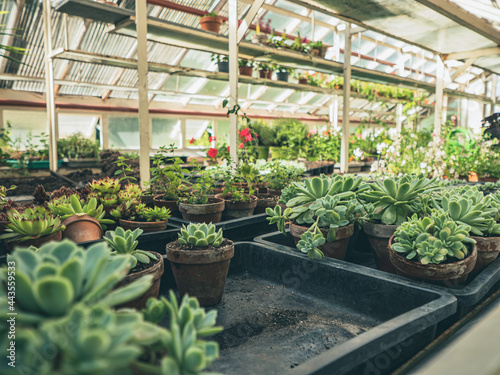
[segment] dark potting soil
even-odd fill
[[[323,300],[285,288],[280,284],[272,282],[250,273],[245,273],[228,277],[222,302],[215,307],[218,311],[217,325],[223,326],[225,330],[212,338],[220,344],[220,358],[213,363],[209,370],[229,374],[243,374],[268,375],[282,373],[293,368],[325,351],[354,337],[379,324],[379,320],[342,305],[329,303]]]

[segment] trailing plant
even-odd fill
[[[115,254],[128,254],[132,256],[131,261],[131,267],[132,269],[136,267],[138,262],[145,264],[149,264],[153,260],[157,260],[156,256],[152,253],[148,251],[136,249],[138,244],[137,238],[143,233],[142,229],[138,228],[133,231],[129,230],[125,231],[122,227],[117,227],[115,231],[107,231],[104,237],[104,239],[108,245],[112,248]]]
[[[32,208],[28,207],[22,213],[14,209],[8,212],[8,219],[10,223],[7,226],[6,233],[0,236],[0,239],[8,239],[15,238],[19,241],[25,241],[47,236],[64,230],[65,226],[61,222],[60,218],[51,214],[46,208],[39,206],[38,207]]]
[[[471,229],[469,225],[456,223],[445,211],[433,210],[431,216],[420,218],[415,214],[407,221],[401,224],[397,229],[394,236],[394,243],[391,248],[397,252],[403,254],[410,260],[414,259],[423,264],[440,264],[444,262],[449,258],[463,259],[470,253],[466,244],[475,244],[476,241],[468,236]]]
[[[222,229],[216,232],[216,226],[210,223],[210,224],[203,223],[197,224],[191,223],[186,227],[184,223],[178,236],[178,240],[179,244],[184,245],[188,245],[196,247],[206,247],[210,246],[214,247],[218,247],[222,244],[224,239]]]

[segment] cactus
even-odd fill
[[[138,244],[137,238],[143,233],[142,229],[138,228],[133,231],[129,230],[125,231],[122,227],[117,227],[115,231],[107,231],[104,237],[104,239],[116,254],[128,254],[132,255],[132,269],[136,266],[138,262],[145,264],[149,264],[151,260],[157,260],[156,256],[152,253],[148,251],[136,249]]]
[[[140,296],[150,287],[152,278],[148,276],[121,288],[113,289],[125,276],[130,267],[131,256],[123,255],[111,257],[111,252],[105,243],[100,243],[90,246],[86,251],[69,240],[45,244],[36,252],[28,248],[17,248],[8,258],[8,262],[14,262],[16,269],[16,311],[24,313],[19,315],[19,320],[25,319],[31,323],[38,322],[45,318],[62,316],[67,313],[73,305],[80,302],[89,306],[98,302],[111,306],[122,304]],[[6,300],[1,300],[0,305],[0,315],[2,319],[0,325],[6,321],[9,306]],[[3,280],[7,280],[7,269],[5,266],[0,273]],[[0,288],[7,288],[5,283],[1,283]]]
[[[48,210],[40,206],[33,208],[28,207],[23,213],[21,213],[13,208],[8,214],[9,223],[7,226],[6,234],[0,236],[0,239],[16,238],[20,241],[25,241],[42,237],[48,236],[65,229],[65,227],[61,222],[60,218],[52,216]]]
[[[179,234],[178,235],[178,240],[179,244],[184,245],[190,245],[198,247],[207,247],[209,246],[218,247],[222,244],[223,240],[223,233],[221,228],[217,233],[216,228],[212,223],[208,224],[204,223],[198,224],[191,223],[186,227],[183,225]]]
[[[422,194],[434,191],[439,188],[436,182],[436,178],[430,179],[426,179],[423,175],[417,176],[406,175],[400,178],[390,178],[370,184],[371,190],[363,193],[359,194],[359,198],[374,204],[370,219],[388,225],[400,225],[413,213],[419,211]]]
[[[82,204],[78,195],[72,195],[69,197],[60,197],[48,203],[48,207],[53,214],[60,216],[63,220],[74,215],[81,216],[85,214],[95,218],[102,224],[113,224],[114,220],[106,219],[104,217],[106,212],[105,212],[102,204],[97,206],[97,198],[91,198],[86,204]]]

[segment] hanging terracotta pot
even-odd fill
[[[97,240],[101,239],[103,235],[103,231],[101,226],[98,220],[88,215],[73,215],[64,220],[62,224],[66,226],[66,228],[62,233],[62,238],[70,240],[77,243],[82,242]]]
[[[224,20],[220,17],[205,16],[200,19],[200,25],[202,29],[208,31],[213,32],[218,34],[222,25],[223,21]]]

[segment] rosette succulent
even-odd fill
[[[50,211],[40,206],[33,208],[27,207],[24,212],[21,213],[13,208],[8,214],[8,219],[10,223],[7,225],[6,234],[1,235],[0,239],[18,238],[19,241],[25,241],[42,237],[48,236],[65,229],[65,227],[58,216],[53,216]]]
[[[104,217],[106,213],[102,204],[101,203],[98,207],[96,198],[89,199],[88,203],[81,202],[78,195],[72,195],[69,197],[64,196],[56,199],[48,203],[48,207],[52,213],[59,216],[64,220],[71,216],[75,215],[79,216],[88,215],[95,218],[102,224],[113,224],[114,220],[106,219]]]
[[[132,269],[136,266],[138,262],[145,264],[149,264],[151,260],[157,260],[156,256],[152,253],[148,251],[136,249],[138,245],[137,237],[143,233],[142,229],[138,228],[133,231],[129,230],[125,231],[122,227],[117,227],[115,231],[107,231],[104,237],[104,239],[116,254],[127,254],[132,255]]]
[[[178,240],[179,244],[184,245],[189,245],[199,247],[209,247],[207,246],[219,247],[222,243],[224,239],[222,229],[216,232],[216,228],[214,224],[210,224],[202,223],[198,224],[190,223],[187,227],[183,225],[179,234],[178,235]]]
[[[171,216],[171,211],[164,207],[153,207],[155,208],[146,207],[146,204],[140,203],[135,198],[121,203],[118,207],[109,213],[115,218],[142,222],[164,221],[168,220]]]

